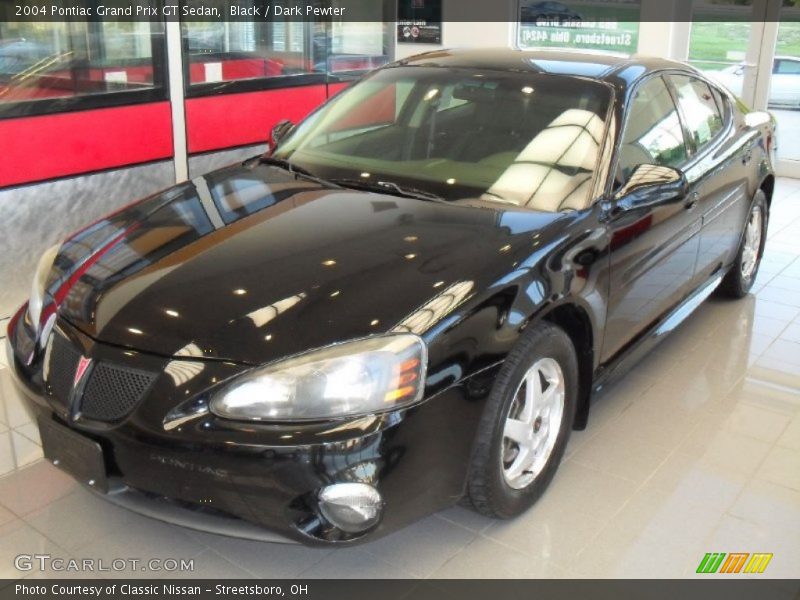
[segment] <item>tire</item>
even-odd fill
[[[467,490],[470,503],[474,509],[487,516],[506,519],[520,514],[533,505],[549,485],[563,456],[573,423],[578,398],[578,363],[574,347],[568,336],[558,327],[543,322],[526,331],[508,356],[492,388],[479,424],[468,474]],[[525,399],[528,389],[535,390],[535,382],[542,372],[551,381],[549,376],[558,374],[555,365],[560,371],[562,385],[547,385],[540,378],[544,398],[549,390],[554,390],[551,397],[562,397],[560,415],[558,415],[558,401],[549,402],[549,417],[541,416],[537,419],[538,410],[526,412],[527,403]],[[523,433],[542,443],[538,452],[529,451],[524,454],[523,446],[507,437],[508,432]],[[508,417],[514,417],[526,427],[506,429]],[[531,460],[532,464],[526,468],[520,467]]]
[[[758,190],[753,199],[745,226],[741,236],[740,246],[734,263],[724,278],[719,288],[720,294],[727,297],[739,299],[747,295],[750,291],[757,276],[766,240],[769,214],[766,196],[762,190]],[[754,242],[751,236],[753,232],[750,228],[754,223],[754,219],[758,219],[759,223],[756,227],[758,234],[757,247],[753,249]],[[760,214],[760,219],[756,216]]]

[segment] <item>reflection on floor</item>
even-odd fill
[[[573,433],[566,459],[547,494],[527,515],[510,522],[494,522],[462,508],[451,508],[381,540],[354,549],[331,550],[256,543],[191,532],[134,515],[95,498],[42,459],[36,430],[10,394],[8,371],[0,362],[0,577],[66,575],[70,573],[15,571],[13,558],[20,553],[45,553],[64,558],[194,558],[194,577],[551,577],[691,577],[706,552],[766,552],[775,554],[762,577],[800,577],[800,180],[779,180],[770,228],[769,241],[754,295],[736,303],[711,299],[623,381],[602,393],[593,409],[587,431]],[[138,571],[102,572],[102,577],[149,575]]]

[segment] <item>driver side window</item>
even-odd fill
[[[664,80],[660,77],[653,77],[638,87],[629,107],[626,124],[620,145],[617,178],[618,187],[623,185],[637,166],[644,164],[679,167],[686,161],[688,156],[682,128],[676,107]]]

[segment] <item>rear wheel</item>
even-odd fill
[[[765,193],[760,189],[754,197],[742,237],[741,245],[734,264],[721,283],[719,290],[723,295],[734,298],[741,298],[748,294],[752,287],[756,278],[760,264],[766,239],[768,219],[768,207]]]
[[[525,334],[509,355],[495,383],[482,416],[470,469],[468,492],[472,506],[485,515],[501,518],[513,517],[527,509],[539,498],[551,481],[563,455],[571,429],[576,407],[578,372],[576,353],[570,339],[560,328],[542,322]]]

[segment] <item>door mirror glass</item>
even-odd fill
[[[275,124],[271,131],[268,145],[269,147],[269,151],[272,152],[276,149],[280,142],[288,136],[294,128],[294,124],[288,119],[284,119]]]
[[[635,168],[626,182],[617,192],[614,199],[619,208],[625,210],[674,202],[682,200],[688,192],[688,184],[684,173],[678,169],[666,166],[643,164]]]

